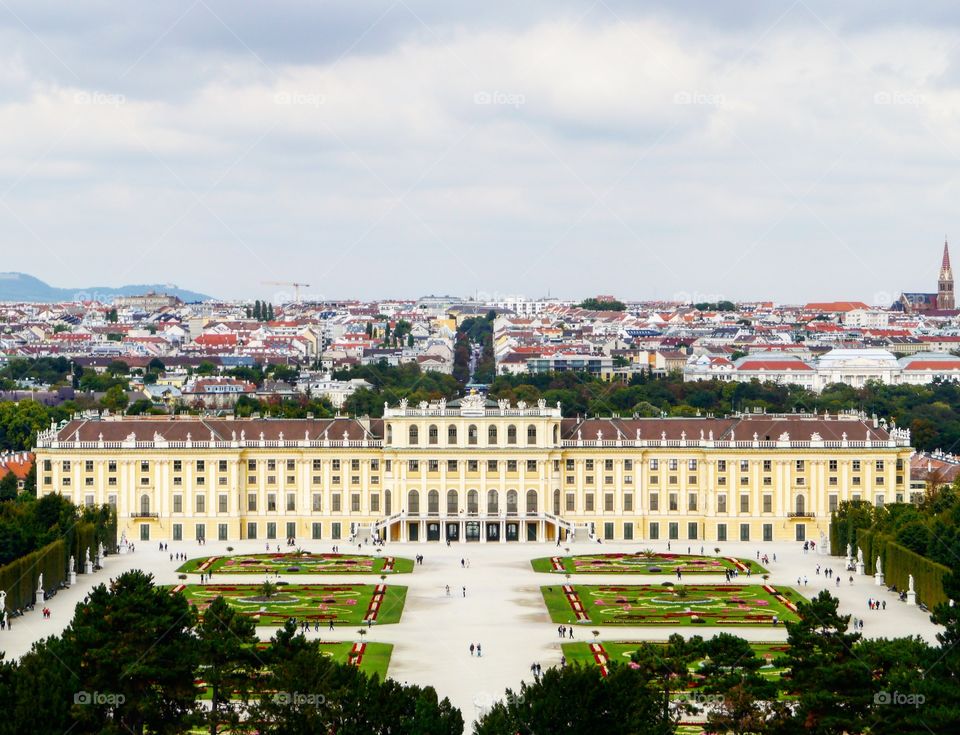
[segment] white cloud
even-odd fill
[[[115,62],[116,81],[109,81],[109,49],[92,57],[90,78],[65,47],[73,74],[57,67],[25,32],[0,63],[0,188],[17,217],[0,208],[0,236],[11,245],[6,268],[28,271],[58,284],[82,286],[108,275],[153,275],[226,296],[257,295],[263,273],[331,280],[317,292],[342,296],[413,295],[430,292],[616,293],[626,297],[663,296],[682,291],[788,299],[869,297],[878,287],[930,288],[942,231],[951,229],[960,138],[952,31],[942,27],[873,26],[833,32],[800,8],[778,24],[711,27],[703,18],[663,14],[649,17],[542,13],[514,27],[451,21],[383,29],[390,41],[344,54],[266,53],[254,37],[187,44],[174,31],[128,71],[136,56]],[[215,18],[189,16],[190,39],[203,35]],[[57,257],[37,261],[34,232]],[[51,52],[64,34],[47,38]],[[123,251],[123,269],[110,266]],[[137,38],[156,38],[140,27]]]

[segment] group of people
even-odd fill
[[[180,552],[170,553],[170,561],[187,561],[187,554]]]
[[[559,638],[563,639],[566,638],[573,639],[573,626],[560,625],[557,630],[558,630]]]
[[[534,677],[538,680],[542,674],[542,666],[538,663],[533,663],[530,668],[532,673]]]
[[[423,565],[424,555],[420,554],[419,554],[415,556],[415,563],[418,565]]]
[[[872,598],[868,598],[867,602],[869,610],[886,610],[886,600],[879,600]]]
[[[476,651],[476,656],[481,657],[481,643],[471,643],[469,647],[470,655],[473,656]]]

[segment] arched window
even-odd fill
[[[438,436],[439,434],[437,425],[430,425],[428,431],[428,442],[430,445],[434,445],[438,444]]]
[[[518,509],[518,493],[514,490],[509,490],[507,493],[507,507],[506,509],[508,514],[516,514]]]
[[[468,445],[478,445],[478,430],[476,425],[468,425]]]
[[[392,424],[387,424],[386,429],[386,440],[388,445],[391,445],[393,441],[393,431]]]
[[[488,427],[488,445],[493,446],[497,444],[497,428],[494,424]]]
[[[537,494],[535,490],[531,489],[526,492],[526,511],[528,514],[537,512]]]
[[[527,445],[535,445],[537,440],[537,431],[536,426],[531,424],[527,429]]]
[[[386,490],[384,494],[384,511],[386,516],[392,515],[392,495],[390,490]]]
[[[487,513],[493,515],[498,514],[498,494],[496,490],[492,489],[487,492]]]
[[[419,431],[417,425],[411,425],[409,428],[409,444],[414,445],[418,444],[419,440]]]
[[[452,424],[448,426],[448,437],[447,441],[449,445],[455,445],[457,442],[457,427]]]
[[[469,490],[467,496],[467,510],[468,514],[477,515],[479,511],[479,496],[477,490]]]
[[[415,490],[410,490],[408,493],[408,513],[411,515],[419,515],[419,493]]]
[[[507,444],[517,444],[517,429],[515,425],[509,425],[507,431]]]
[[[458,491],[450,489],[447,494],[447,515],[456,515],[458,511]]]
[[[428,493],[428,514],[439,514],[439,492],[436,490],[430,490]]]
[[[795,502],[796,512],[799,515],[805,513],[805,499],[803,495],[798,495]]]
[[[553,496],[553,512],[555,515],[559,515],[561,511],[561,494],[559,489],[555,489]]]
[[[150,499],[149,495],[145,494],[140,497],[140,512],[143,514],[150,514]]]

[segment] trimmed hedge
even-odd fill
[[[98,544],[103,543],[106,556],[116,549],[116,515],[109,511],[94,522],[88,521],[76,523],[65,535],[41,548],[0,567],[0,590],[7,591],[6,610],[18,610],[34,602],[38,579],[41,572],[44,576],[44,590],[49,591],[57,589],[60,584],[68,581],[70,555],[75,557],[75,571],[79,574],[84,574],[84,561],[88,548],[91,560],[95,560]]]
[[[857,546],[863,549],[865,570],[869,574],[875,574],[876,557],[880,556],[886,585],[894,585],[898,590],[907,591],[909,584],[909,575],[913,575],[917,601],[925,604],[931,609],[940,604],[948,601],[943,586],[944,577],[950,573],[950,569],[904,547],[887,536],[862,528],[857,530]]]
[[[45,590],[56,589],[58,585],[66,579],[68,561],[67,546],[64,539],[58,539],[44,547],[18,559],[0,568],[0,588],[7,592],[6,604],[7,610],[19,610],[34,602],[39,574],[43,573]]]

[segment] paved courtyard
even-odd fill
[[[561,652],[556,623],[551,623],[539,586],[562,583],[564,577],[533,572],[529,560],[564,551],[545,544],[393,544],[382,553],[410,557],[424,553],[426,561],[411,574],[398,575],[387,581],[409,587],[401,623],[372,629],[366,639],[395,644],[388,675],[402,682],[431,685],[461,709],[468,724],[509,687],[517,688],[522,680],[530,678],[530,665],[536,661],[546,667],[559,664]],[[800,544],[765,544],[721,543],[722,555],[755,559],[758,548],[770,556],[770,584],[793,587],[808,598],[827,588],[841,600],[841,611],[865,619],[865,637],[891,637],[917,634],[934,643],[936,628],[920,608],[908,607],[884,587],[875,586],[872,577],[854,575],[854,585],[849,584],[842,559],[802,551]],[[176,584],[178,563],[169,561],[169,552],[159,552],[156,542],[139,544],[135,553],[109,556],[102,571],[90,576],[79,575],[76,587],[62,591],[48,602],[52,618],[44,620],[38,609],[14,620],[13,630],[0,632],[0,649],[9,657],[20,657],[37,640],[60,632],[72,618],[74,607],[92,586],[135,567],[153,574],[157,584]],[[673,633],[707,636],[722,629],[706,627],[636,627],[620,626],[576,626],[574,640],[592,639],[591,630],[600,630],[600,640],[663,640]],[[248,542],[169,543],[170,552],[185,552],[189,557],[225,554],[228,544],[238,553],[263,552],[264,541]],[[645,548],[667,552],[666,542],[642,542],[630,544],[571,544],[569,553],[633,552]],[[650,583],[650,577],[593,574],[571,576],[572,583],[607,584]],[[783,627],[738,627],[726,629],[748,640],[784,640],[787,634]],[[368,582],[363,575],[301,575],[290,578],[292,583]],[[333,642],[357,639],[357,625],[311,634]],[[817,565],[831,567],[843,575],[840,587],[815,573]],[[216,575],[216,584],[251,583],[251,575]],[[717,584],[716,575],[684,575],[684,584]],[[330,552],[331,542],[300,542],[303,547],[315,552]],[[886,611],[870,611],[866,603],[870,596],[888,602]],[[470,656],[469,644],[481,644],[482,657]],[[742,576],[735,583],[758,583],[759,579]],[[269,638],[274,628],[259,628],[261,638]],[[673,552],[686,552],[688,546],[674,542]],[[356,552],[356,547],[341,545],[343,553]],[[470,564],[462,568],[461,558]]]

